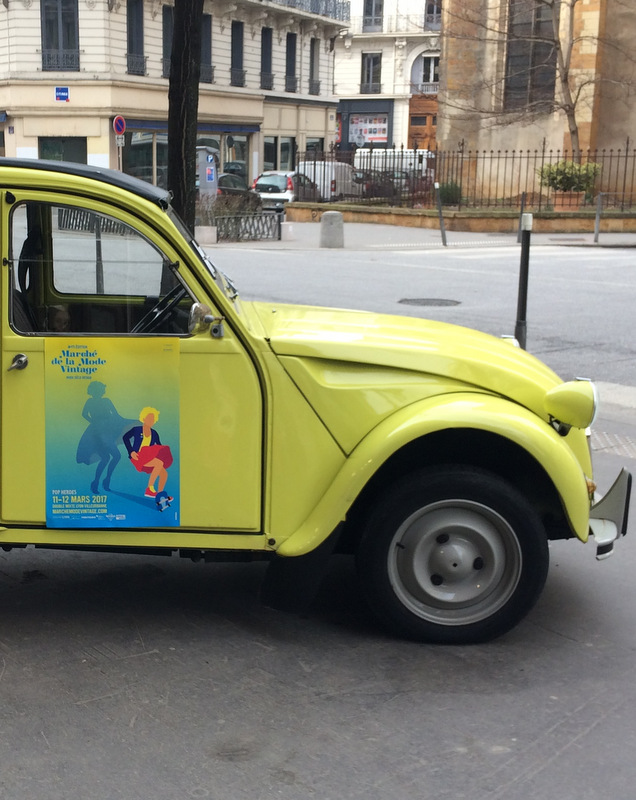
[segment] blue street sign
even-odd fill
[[[55,87],[55,102],[70,102],[70,92],[69,87]]]

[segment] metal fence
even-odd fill
[[[215,217],[214,222],[217,232],[217,241],[230,241],[263,240],[269,239],[276,240],[281,240],[281,228],[282,214],[274,212],[262,212],[262,213]]]
[[[442,204],[459,208],[527,208],[535,210],[576,210],[582,206],[594,209],[599,193],[603,198],[603,207],[628,211],[636,208],[636,149],[630,148],[628,140],[624,149],[574,152],[542,149],[522,151],[410,150],[406,148],[344,151],[298,153],[298,163],[343,162],[351,167],[354,188],[332,196],[320,186],[324,200],[408,207],[434,207],[438,192]],[[576,194],[567,196],[548,181],[546,176],[549,171],[575,171],[578,165],[590,165],[587,174],[592,176]],[[309,178],[320,173],[319,169],[308,170]]]

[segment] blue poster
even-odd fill
[[[55,338],[46,340],[46,496],[47,526],[55,528],[156,528],[180,525],[179,348],[179,339],[140,339],[80,340]]]

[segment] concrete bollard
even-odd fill
[[[343,213],[336,211],[323,212],[321,219],[320,248],[344,248],[344,234]]]

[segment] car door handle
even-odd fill
[[[25,369],[28,364],[28,358],[25,354],[21,354],[21,353],[14,356],[11,366],[8,369],[8,371],[15,370],[13,369],[21,370]]]

